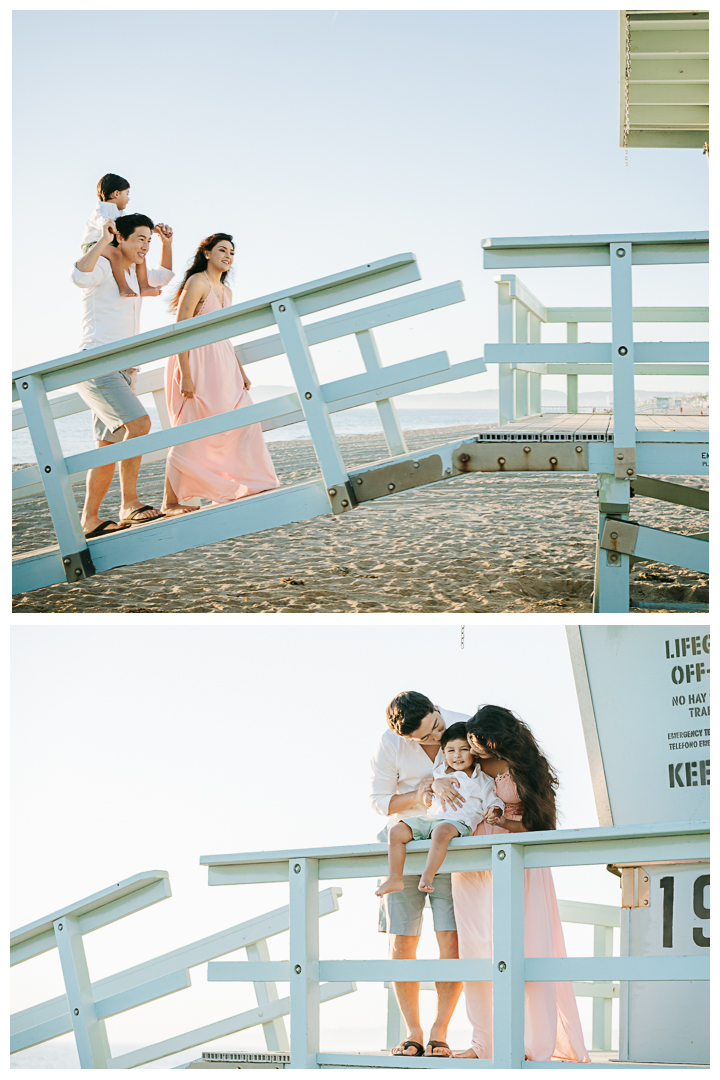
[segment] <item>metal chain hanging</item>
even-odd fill
[[[464,636],[465,628],[463,624],[461,627],[461,634],[460,645],[461,649],[464,649]]]
[[[631,74],[630,32],[630,16],[626,12],[626,56],[625,79],[625,114],[624,137],[625,163],[625,168],[628,169],[628,142],[630,127],[629,83]]]

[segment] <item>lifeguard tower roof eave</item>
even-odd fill
[[[619,11],[619,146],[627,148],[706,148],[709,137],[709,12],[705,10],[644,10]]]
[[[514,268],[525,266],[569,266],[610,265],[610,244],[632,244],[632,263],[637,264],[652,264],[708,262],[709,232],[700,230],[689,232],[596,234],[561,236],[509,237],[486,238],[482,240],[484,267],[490,269]]]

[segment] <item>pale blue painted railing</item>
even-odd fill
[[[613,373],[613,420],[606,436],[612,447],[612,467],[598,467],[599,521],[593,609],[600,612],[628,611],[631,556],[708,572],[707,541],[628,524],[631,484],[644,474],[707,475],[708,435],[688,418],[667,418],[663,431],[636,430],[634,374],[708,374],[709,345],[705,342],[634,342],[634,322],[706,322],[707,308],[632,308],[632,266],[708,262],[708,232],[669,233],[497,238],[483,240],[485,269],[606,266],[610,268],[611,308],[547,308],[511,273],[495,278],[499,288],[499,343],[485,345],[485,362],[499,364],[500,424],[518,423],[541,411],[541,375],[555,373],[568,375],[568,413],[577,413],[577,375]],[[611,322],[612,343],[577,343],[579,323]],[[558,322],[567,324],[567,343],[541,343],[542,323]],[[566,438],[582,438],[581,425],[571,419]],[[672,501],[682,502],[682,493],[668,491]],[[562,438],[559,426],[544,438]]]
[[[290,900],[290,960],[266,963],[224,962],[208,964],[209,981],[253,981],[265,978],[290,982],[291,1068],[360,1065],[365,1067],[448,1068],[446,1059],[401,1060],[385,1055],[361,1055],[319,1052],[319,981],[493,981],[493,1061],[454,1060],[451,1068],[569,1068],[569,1063],[524,1062],[524,981],[661,981],[708,980],[710,962],[703,956],[597,956],[585,958],[540,959],[524,957],[524,872],[525,868],[707,859],[709,855],[708,822],[690,822],[465,838],[452,841],[442,870],[447,871],[492,870],[493,880],[493,960],[327,960],[319,958],[318,883],[346,878],[374,878],[387,873],[386,846],[377,844],[348,847],[206,856],[200,862],[208,866],[210,885],[288,881]],[[407,873],[420,873],[430,844],[418,842],[408,845]]]
[[[92,983],[90,979],[83,940],[84,935],[171,896],[168,875],[163,871],[153,871],[131,877],[11,933],[11,965],[19,964],[57,947],[67,993],[14,1014],[11,1018],[11,1053],[16,1053],[73,1031],[81,1068],[134,1068],[246,1029],[261,1026],[269,1051],[287,1051],[289,1047],[283,1017],[289,1014],[289,998],[279,998],[274,979],[255,980],[256,1007],[113,1058],[106,1033],[106,1019],[191,986],[190,968],[244,948],[249,961],[268,961],[268,939],[289,929],[289,910],[287,905]],[[318,898],[318,917],[337,912],[342,889],[332,887],[321,891]],[[342,981],[319,986],[319,1001],[327,1001],[355,991],[354,984]]]
[[[702,372],[707,355],[706,343],[633,343],[633,319],[659,318],[657,309],[632,309],[631,264],[706,261],[706,233],[527,238],[484,241],[487,267],[610,265],[613,301],[611,309],[547,309],[511,274],[500,278],[500,344],[486,345],[486,360],[500,365],[500,419],[539,411],[541,371],[613,370],[614,416],[522,419],[478,436],[409,454],[392,403],[393,396],[486,371],[481,358],[451,365],[444,351],[382,368],[372,328],[464,300],[459,281],[304,326],[300,317],[419,279],[415,256],[403,254],[107,346],[23,369],[14,375],[14,393],[24,407],[13,423],[29,425],[39,464],[13,474],[14,491],[21,495],[34,493],[42,480],[59,546],[13,560],[13,592],[30,590],[329,513],[344,514],[361,503],[476,471],[589,471],[598,473],[599,510],[594,605],[597,612],[628,612],[630,559],[648,559],[708,572],[708,538],[675,534],[629,522],[630,491],[683,505],[704,506],[708,495],[695,489],[647,479],[659,475],[702,475],[708,471],[707,435],[697,418],[664,418],[662,424],[635,416],[634,371]],[[144,454],[147,459],[163,457],[168,447],[259,421],[266,428],[295,422],[306,419],[322,474],[319,479],[88,541],[83,536],[71,483],[90,467]],[[286,353],[298,392],[240,410],[64,458],[54,420],[79,408],[77,394],[50,402],[46,393],[119,368],[150,363],[179,350],[249,333],[273,323],[280,332],[236,347],[243,364]],[[331,412],[376,402],[392,458],[361,469],[347,469],[332,426]],[[320,385],[309,346],[351,334],[356,336],[365,373]],[[542,321],[566,321],[572,339],[579,322],[600,317],[612,321],[613,344],[542,344],[539,339]],[[162,399],[162,372],[141,374],[141,390],[154,394],[164,425],[168,423]],[[704,309],[664,309],[663,319],[698,321]]]
[[[395,453],[407,450],[391,400],[392,396],[485,371],[481,358],[451,366],[445,351],[382,368],[372,328],[465,300],[460,281],[304,326],[301,317],[416,281],[421,277],[414,255],[407,254],[385,259],[121,341],[15,371],[13,378],[13,400],[21,400],[23,413],[14,423],[28,426],[39,464],[13,474],[14,489],[29,494],[42,481],[59,547],[13,560],[14,591],[24,591],[62,582],[79,580],[94,573],[332,512],[345,514],[356,502],[329,413],[377,402],[389,448]],[[83,535],[71,482],[92,467],[150,454],[209,435],[259,422],[270,427],[304,420],[308,423],[322,478],[228,504],[89,541]],[[286,353],[298,393],[102,448],[64,457],[53,421],[78,407],[75,395],[50,403],[48,393],[122,368],[139,367],[183,350],[250,333],[274,324],[280,332],[242,345],[237,350],[244,364]],[[320,385],[310,352],[309,345],[355,334],[365,370],[363,374]],[[160,395],[158,374],[140,389]]]
[[[593,926],[593,956],[613,956],[613,929],[620,926],[620,908],[592,903],[558,900],[561,922]],[[619,984],[607,981],[601,982],[573,982],[576,997],[592,997],[592,1040],[590,1050],[610,1050],[612,1039],[612,1001],[618,999]],[[401,1030],[403,1022],[392,982],[385,982],[388,993],[386,1043],[388,1049],[398,1045],[402,1037]],[[435,983],[424,982],[420,984],[420,990],[435,991]]]
[[[572,981],[579,992],[594,996],[593,1042],[608,1047],[610,1031],[610,998],[618,981],[706,980],[710,972],[705,956],[612,956],[612,926],[617,924],[617,910],[600,905],[560,901],[561,919],[595,925],[595,957],[540,960],[523,956],[523,884],[524,868],[707,859],[709,850],[708,822],[694,822],[469,838],[452,841],[443,867],[445,871],[493,870],[494,947],[492,960],[322,960],[319,955],[318,919],[337,910],[342,890],[334,886],[319,891],[319,882],[353,878],[371,879],[388,872],[386,846],[381,844],[203,857],[212,885],[289,881],[290,904],[92,983],[85,958],[83,936],[170,896],[169,878],[163,870],[138,874],[19,929],[11,935],[11,963],[18,964],[57,947],[67,994],[17,1012],[11,1019],[11,1052],[17,1052],[73,1031],[82,1068],[134,1068],[247,1029],[262,1026],[268,1051],[288,1049],[283,1017],[290,1015],[291,1068],[346,1065],[435,1068],[448,1067],[441,1059],[400,1060],[387,1056],[319,1052],[319,1004],[354,991],[356,982],[483,980],[494,982],[494,1062],[455,1060],[451,1067],[555,1067],[551,1063],[523,1062],[524,980]],[[253,982],[258,1006],[117,1057],[111,1055],[104,1022],[107,1018],[189,987],[190,968],[207,963],[207,980]],[[289,929],[290,960],[270,961],[266,940]],[[420,842],[408,845],[407,872],[420,872],[429,844]],[[245,948],[248,960],[213,962],[217,958]],[[290,995],[279,999],[276,982],[290,982]],[[368,884],[368,918],[372,920],[375,902]]]

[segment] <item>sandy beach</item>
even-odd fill
[[[474,474],[373,502],[341,517],[326,516],[100,574],[79,584],[62,584],[13,597],[13,610],[18,613],[323,612],[591,612],[597,507],[595,474],[537,474]],[[631,574],[631,600],[649,603],[708,603],[708,589],[705,574],[639,561]],[[13,504],[13,554],[53,545],[55,540],[46,501],[40,496]],[[632,502],[633,521],[686,533],[707,530],[707,513],[637,497]],[[292,484],[319,474],[310,440],[269,443],[281,483]],[[346,463],[351,467],[382,459],[388,454],[382,435],[339,437]],[[476,427],[411,431],[405,434],[410,451],[474,435]],[[140,491],[145,499],[160,504],[165,463],[142,467]],[[103,507],[108,516],[117,516],[119,493],[116,479]],[[705,478],[667,477],[678,482],[706,486]],[[84,490],[80,484],[75,489],[80,507]]]

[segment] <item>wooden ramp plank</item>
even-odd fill
[[[330,501],[322,479],[248,497],[229,504],[206,508],[177,518],[163,519],[90,541],[88,546],[97,572],[146,561],[168,555],[330,513]],[[13,592],[22,592],[66,582],[59,549],[50,549],[41,553],[13,559]]]

